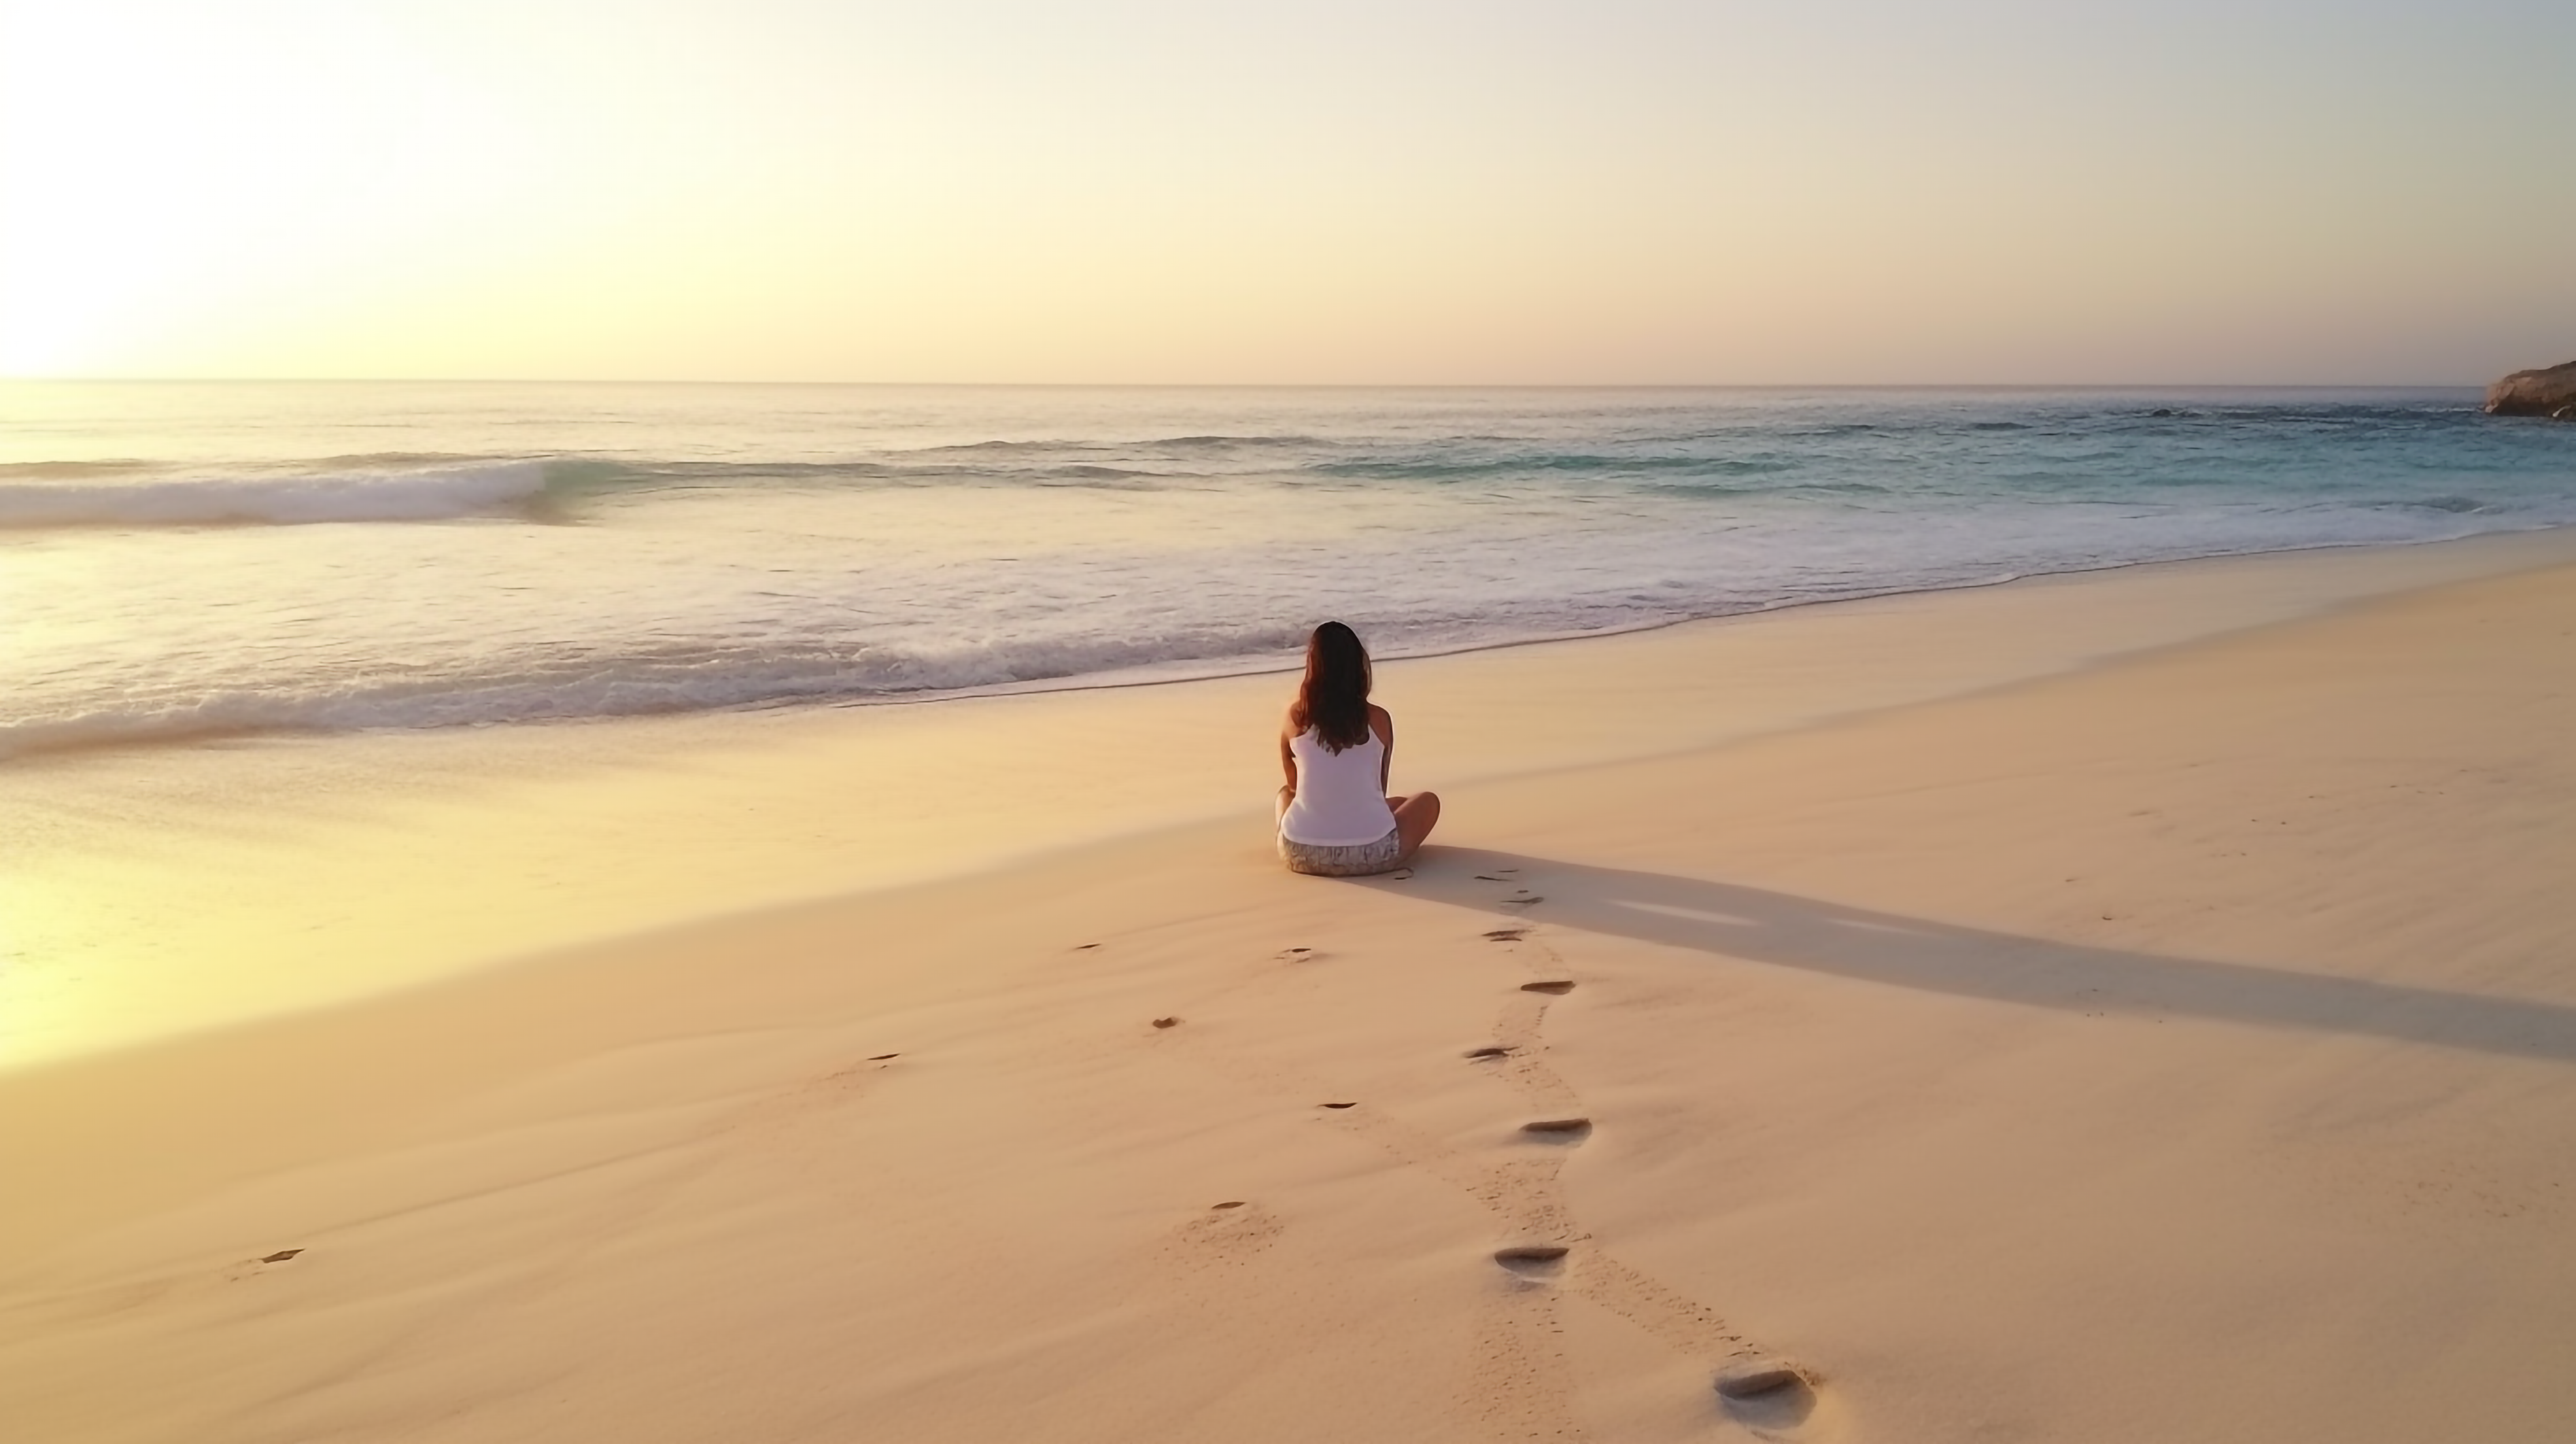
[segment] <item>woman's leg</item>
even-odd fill
[[[1394,813],[1400,840],[1399,864],[1408,862],[1423,844],[1437,823],[1440,813],[1440,800],[1436,794],[1428,791],[1410,795],[1389,798],[1388,803]]]

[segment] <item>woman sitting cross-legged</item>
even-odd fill
[[[1439,819],[1440,799],[1431,792],[1391,797],[1386,790],[1395,738],[1390,714],[1367,701],[1373,680],[1369,655],[1352,629],[1335,620],[1315,628],[1307,648],[1304,677],[1280,734],[1280,754],[1287,780],[1278,794],[1279,852],[1292,871],[1322,876],[1357,876],[1387,872],[1406,865]]]

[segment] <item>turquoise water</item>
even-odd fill
[[[2485,417],[2465,391],[1402,391],[324,383],[18,383],[0,384],[0,754],[82,743],[153,744],[223,732],[432,726],[851,700],[1217,672],[1284,661],[1317,619],[1350,620],[1385,655],[1611,630],[1829,599],[2164,559],[2301,547],[2418,542],[2576,521],[2576,427]]]

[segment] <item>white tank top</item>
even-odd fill
[[[1395,819],[1385,799],[1381,777],[1384,747],[1372,729],[1362,742],[1335,753],[1326,747],[1312,727],[1289,742],[1298,769],[1298,784],[1291,804],[1280,820],[1280,834],[1290,841],[1312,846],[1348,846],[1375,842],[1396,828]]]

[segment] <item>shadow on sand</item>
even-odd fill
[[[1745,960],[1939,993],[2078,1012],[2202,1018],[2281,1029],[2372,1037],[2508,1056],[2576,1063],[2576,1007],[2272,968],[2124,951],[1967,928],[1714,881],[1590,866],[1484,850],[1435,847],[1406,881],[1362,882],[1406,895],[1535,924],[1593,932]],[[1500,871],[1544,900],[1509,906],[1510,888],[1476,877]]]

